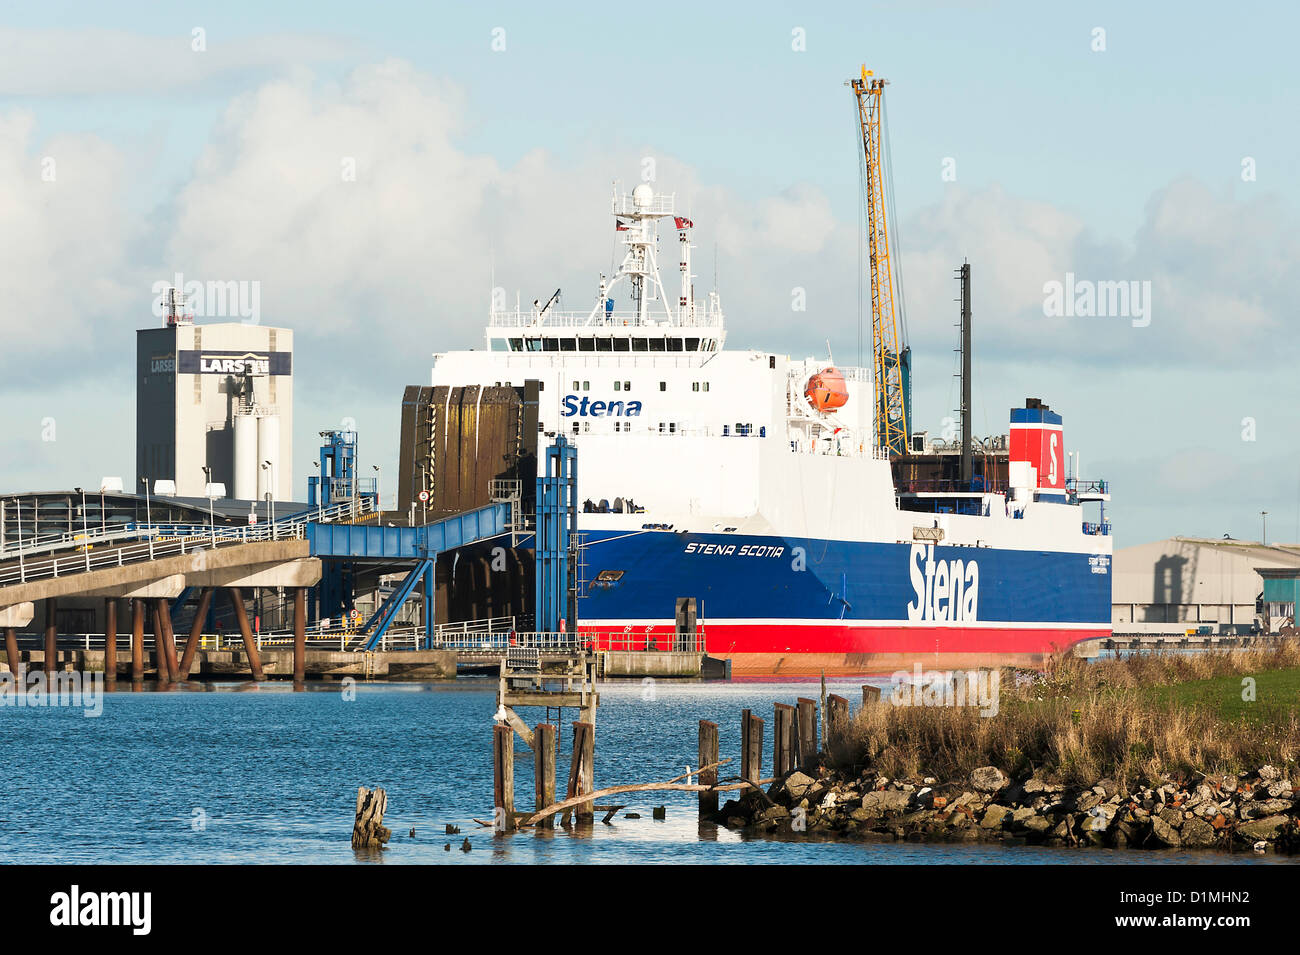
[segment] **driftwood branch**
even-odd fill
[[[531,826],[548,817],[594,799],[627,793],[669,791],[694,792],[725,791],[752,788],[762,793],[761,786],[777,781],[775,777],[754,782],[746,781],[718,785],[688,784],[677,781],[732,761],[728,759],[675,778],[671,781],[659,783],[635,784],[611,787],[580,795],[540,810],[520,824],[524,826]]]

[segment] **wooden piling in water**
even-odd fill
[[[881,688],[873,685],[862,685],[862,699],[863,705],[868,705],[879,702],[881,698]]]
[[[539,812],[555,803],[556,787],[556,726],[551,724],[539,724],[534,730],[535,794],[535,810]],[[554,815],[540,821],[539,826],[543,828],[554,828]]]
[[[498,723],[493,726],[494,807],[494,818],[500,830],[514,830],[514,731],[510,726]]]
[[[201,591],[194,619],[180,663],[180,671],[177,677],[181,680],[187,680],[191,671],[194,659],[201,637],[203,624],[209,610],[213,594],[212,587],[203,587]]]
[[[594,791],[594,723],[575,721],[573,725],[573,745],[566,799],[588,794]],[[591,824],[594,817],[594,808],[592,802],[587,801],[578,805],[575,814],[576,821],[581,824]]]
[[[134,683],[142,683],[144,670],[143,659],[144,603],[140,598],[133,598],[130,602],[132,615],[131,678]]]
[[[293,663],[293,678],[295,689],[304,689],[305,678],[306,587],[294,587],[294,640]]]
[[[717,724],[703,720],[699,720],[699,731],[698,765],[700,769],[698,782],[702,785],[712,786],[718,783],[718,772],[716,765],[719,761],[719,736]],[[700,818],[710,818],[718,812],[719,804],[717,791],[701,791],[699,795],[698,808]],[[713,769],[703,769],[712,765]]]
[[[742,719],[742,756],[741,779],[756,783],[761,779],[761,766],[763,746],[764,722],[761,718],[754,716],[749,710],[745,710]]]
[[[796,707],[796,717],[798,756],[799,767],[807,772],[816,768],[819,747],[817,732],[817,701],[798,697]]]
[[[787,775],[796,768],[795,723],[796,711],[794,706],[778,702],[774,704],[773,759],[773,775],[778,778]]]
[[[354,849],[382,849],[391,836],[391,830],[383,826],[383,818],[386,811],[386,791],[380,787],[372,790],[359,786],[351,844]]]
[[[55,598],[45,598],[44,603],[45,623],[43,669],[46,673],[51,673],[57,670],[57,607]]]
[[[832,694],[827,697],[826,735],[827,743],[832,739],[838,739],[848,727],[849,721],[849,704],[847,699],[838,695]]]
[[[232,606],[243,640],[246,654],[249,660],[253,680],[259,682],[263,681],[265,677],[256,641],[250,627],[242,593],[239,587],[226,588],[228,597]]]

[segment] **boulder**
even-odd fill
[[[980,827],[986,829],[990,829],[1001,828],[1007,818],[1012,815],[1012,810],[1004,806],[993,804],[988,807],[979,823]]]
[[[1087,812],[1102,803],[1103,799],[1102,795],[1094,792],[1088,792],[1082,794],[1077,798],[1075,808],[1079,812]]]
[[[1267,840],[1275,839],[1290,820],[1286,815],[1273,815],[1265,818],[1242,823],[1238,825],[1236,831],[1239,836],[1248,841]]]
[[[1026,829],[1032,832],[1039,833],[1045,833],[1051,826],[1050,820],[1043,816],[1037,815],[1033,815],[1032,817],[1025,819],[1023,824]]]
[[[977,791],[991,793],[999,791],[1007,786],[1009,781],[1006,775],[998,768],[991,766],[976,768],[971,774],[970,783]]]
[[[1193,818],[1185,821],[1180,831],[1180,837],[1183,847],[1190,848],[1204,848],[1212,846],[1217,842],[1217,832],[1211,824],[1201,819]]]
[[[786,779],[784,788],[791,798],[796,800],[801,799],[813,784],[815,780],[800,771],[796,771],[788,776]]]
[[[1179,832],[1158,816],[1153,816],[1151,820],[1151,835],[1156,842],[1165,846],[1177,848],[1182,844]]]
[[[1289,798],[1292,793],[1292,786],[1289,779],[1284,778],[1280,780],[1269,782],[1267,785],[1260,788],[1260,793],[1266,793],[1269,798]]]
[[[1288,799],[1263,799],[1246,804],[1241,811],[1242,818],[1250,818],[1257,819],[1272,815],[1289,811],[1294,803]]]
[[[1282,778],[1282,772],[1272,765],[1266,764],[1259,769],[1257,774],[1262,781],[1267,782],[1275,782]]]
[[[908,805],[910,797],[907,792],[886,790],[863,794],[861,810],[877,815],[889,812],[898,812],[904,810]]]
[[[1167,806],[1159,812],[1159,818],[1174,829],[1179,829],[1183,825],[1184,817],[1182,811],[1171,806]]]

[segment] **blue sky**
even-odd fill
[[[1039,394],[1066,415],[1067,441],[1116,483],[1117,544],[1182,533],[1250,537],[1264,508],[1283,536],[1300,537],[1300,467],[1289,447],[1297,387],[1291,381],[1298,159],[1292,43],[1300,17],[1289,5],[980,4],[976,3],[794,5],[444,5],[388,3],[46,4],[5,12],[0,38],[0,123],[10,120],[12,169],[32,171],[47,153],[85,182],[61,215],[31,183],[0,184],[41,233],[23,241],[5,326],[11,370],[0,396],[68,421],[56,447],[35,443],[34,428],[4,425],[5,489],[85,483],[84,470],[131,473],[130,373],[95,356],[131,353],[130,329],[146,323],[138,288],[177,269],[262,280],[275,312],[264,319],[298,329],[297,481],[302,484],[321,424],[305,411],[357,419],[377,461],[395,465],[398,386],[426,380],[428,351],[477,344],[489,267],[511,288],[560,284],[583,291],[608,254],[546,237],[556,220],[600,221],[610,178],[634,178],[640,156],[660,156],[664,186],[698,200],[702,260],[715,239],[734,344],[816,354],[828,339],[841,357],[854,341],[857,180],[852,101],[841,83],[864,62],[889,80],[890,129],[922,424],[934,431],[953,404],[949,270],[967,256],[975,267],[977,428],[1005,431],[1006,407]],[[367,195],[409,240],[386,251],[392,267],[361,259],[369,245],[329,257],[358,223],[312,191],[261,194],[268,231],[287,245],[295,222],[310,221],[322,245],[285,263],[246,251],[259,220],[222,216],[263,169],[304,160],[280,135],[356,149],[388,184]],[[1157,315],[1150,331],[1119,322],[1065,325],[1041,322],[1035,290],[1067,271],[1099,279],[1153,281]],[[56,344],[29,328],[61,283],[88,288],[76,322]],[[316,292],[355,261],[355,299]],[[405,323],[369,313],[376,289],[391,290]],[[807,287],[813,322],[790,316],[789,289]],[[743,227],[767,229],[765,241],[743,253],[732,239]],[[474,234],[439,261],[438,243],[449,228]],[[193,29],[204,30],[207,50],[190,51]],[[945,158],[956,160],[956,182],[940,178]],[[1245,418],[1256,419],[1257,440],[1241,440]],[[804,31],[806,50],[792,50],[793,30]],[[496,28],[504,29],[505,51],[491,49]],[[365,365],[340,360],[365,346]],[[1241,179],[1246,156],[1258,176]]]

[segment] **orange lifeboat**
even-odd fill
[[[823,412],[832,412],[844,406],[848,400],[848,392],[843,375],[837,368],[830,366],[815,374],[809,379],[805,391],[805,397],[816,410]]]

